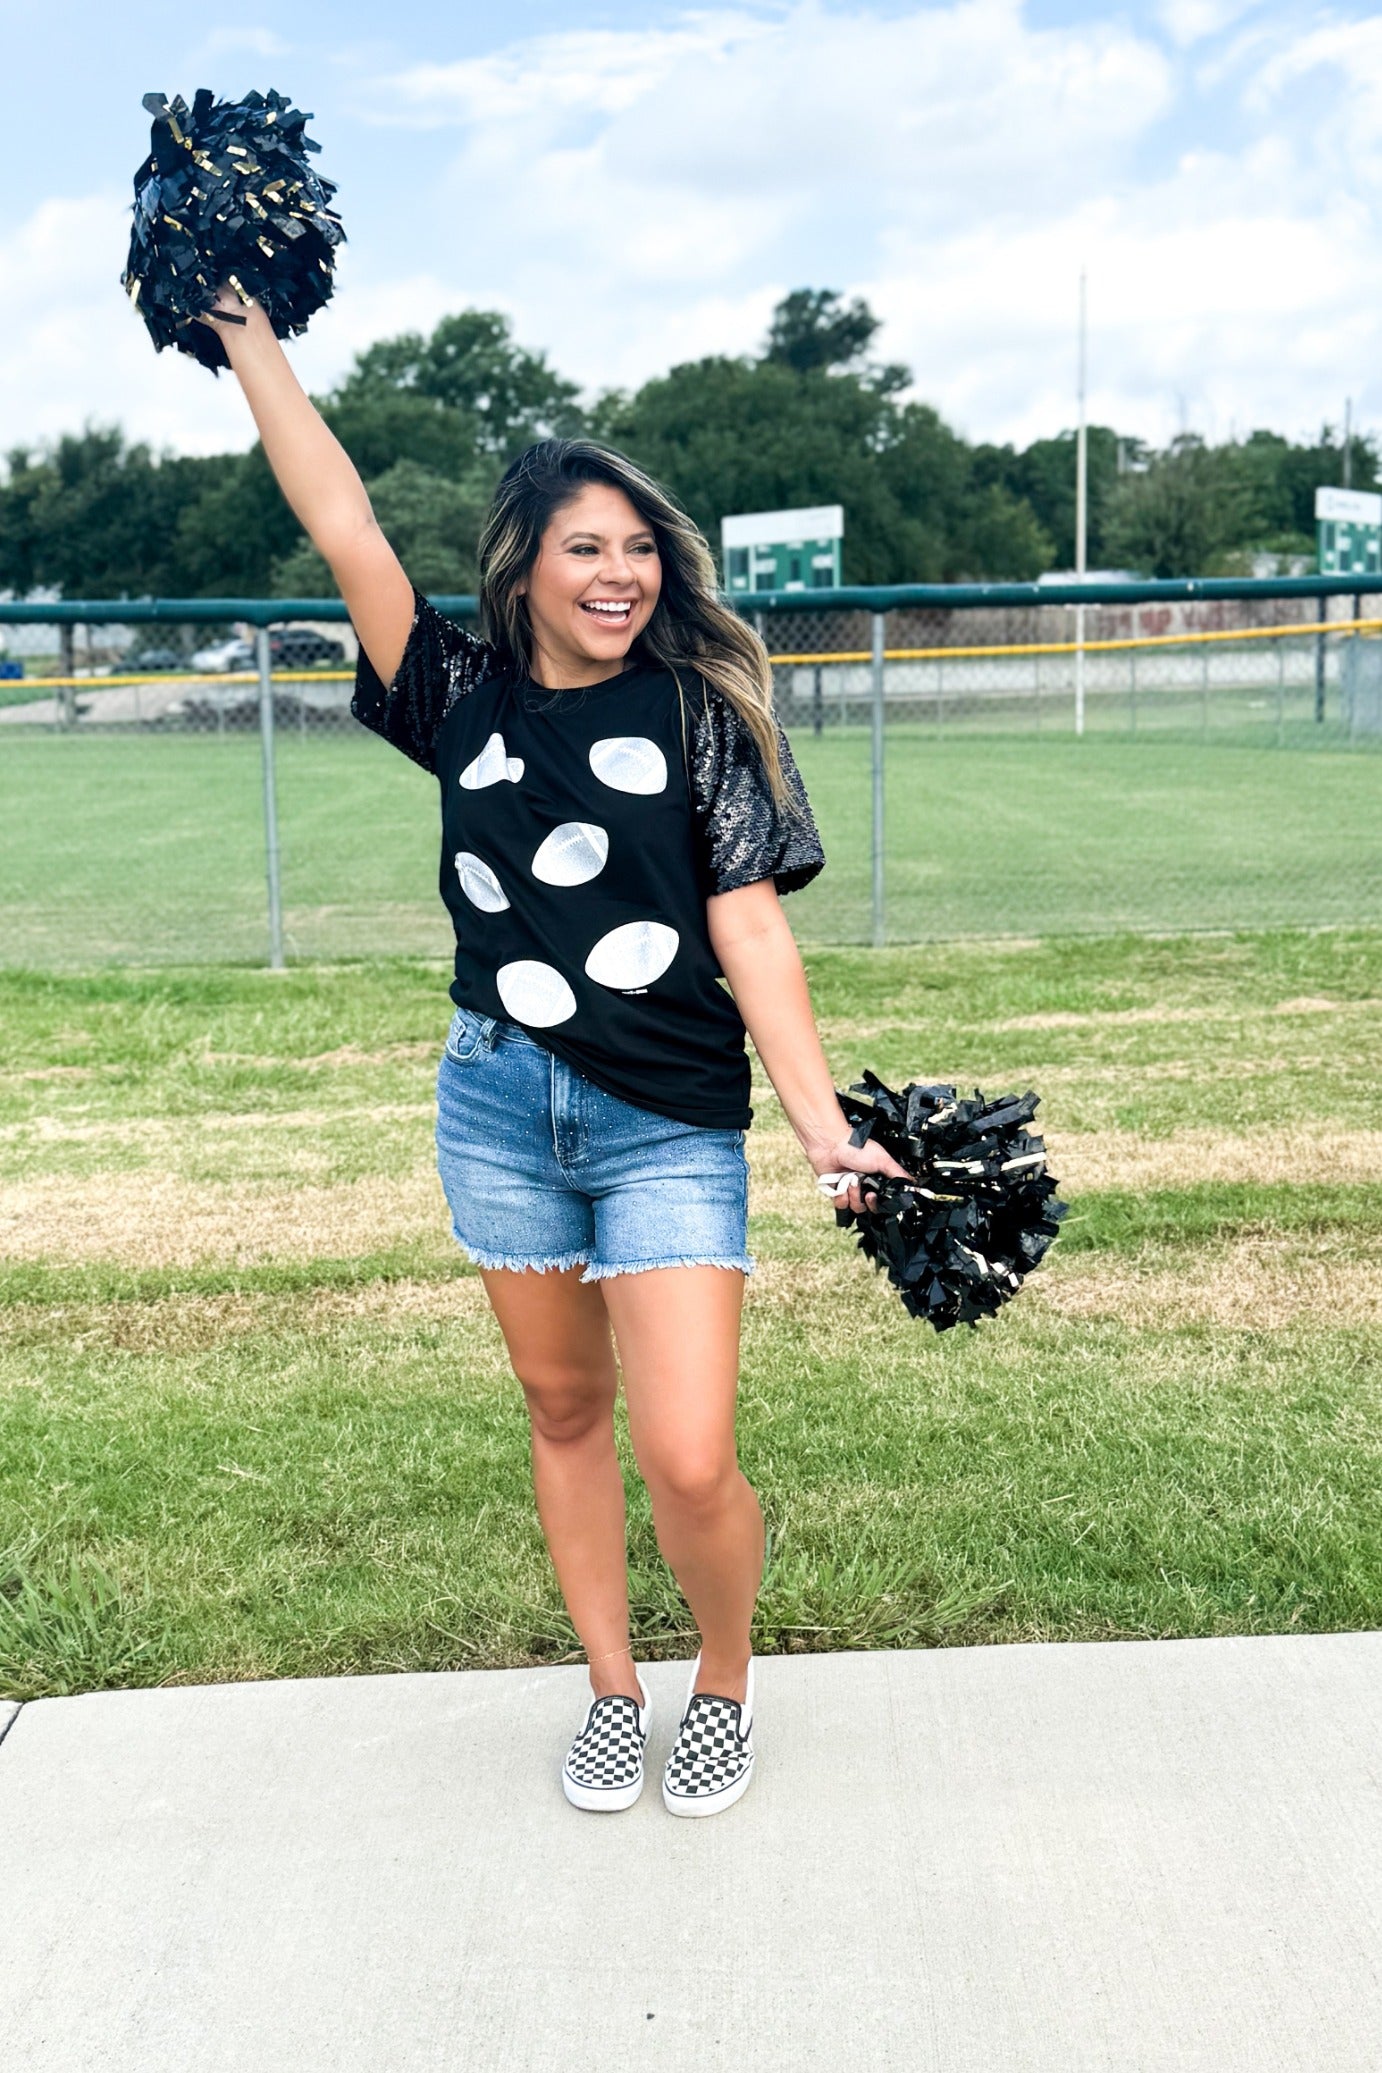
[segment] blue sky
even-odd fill
[[[1220,437],[1263,423],[1305,434],[1352,396],[1360,423],[1382,415],[1377,375],[1382,337],[1382,15],[1373,9],[1255,0],[1174,0],[1123,8],[1063,0],[823,0],[579,10],[541,0],[514,9],[298,0],[290,11],[247,1],[242,19],[144,0],[136,13],[88,4],[22,11],[4,0],[7,94],[0,246],[0,444],[119,417],[134,433],[188,452],[240,445],[251,435],[232,384],[150,348],[118,292],[131,175],[148,142],[141,93],[276,86],[310,109],[350,238],[336,300],[295,350],[305,379],[325,387],[363,343],[473,301],[509,311],[520,334],[589,388],[633,383],[683,357],[753,348],[777,296],[800,284],[864,293],[886,322],[880,346],[917,369],[917,390],[969,436],[1025,440],[1073,422],[1075,284],[1082,263],[1090,272],[1092,413],[1154,440],[1186,424]]]

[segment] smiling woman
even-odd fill
[[[629,1807],[642,1789],[649,1702],[630,1647],[623,1494],[611,1414],[622,1367],[634,1453],[650,1492],[659,1540],[703,1636],[662,1790],[669,1812],[713,1814],[741,1797],[754,1772],[751,1622],[764,1564],[762,1512],[738,1465],[735,1432],[741,1302],[748,1258],[745,1132],[750,1122],[748,1032],[815,1172],[902,1172],[881,1148],[854,1146],[821,1049],[800,960],[778,896],[813,879],[825,860],[790,750],[772,712],[770,668],[761,642],[719,599],[708,545],[664,491],[621,455],[585,440],[544,440],[520,455],[499,484],[480,544],[482,635],[462,631],[416,592],[376,522],[357,472],[297,383],[264,314],[253,306],[223,340],[283,492],[333,570],[360,638],[355,716],[438,778],[442,813],[441,892],[455,924],[454,1012],[438,1068],[438,1164],[456,1238],[480,1271],[529,1407],[536,1500],[558,1580],[590,1661],[592,1696],[561,1773],[567,1800],[592,1811]],[[840,1191],[858,1209],[861,1180]]]

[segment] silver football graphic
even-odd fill
[[[521,780],[525,768],[523,758],[508,756],[502,735],[497,731],[492,733],[482,750],[460,773],[459,782],[462,788],[478,790],[503,781],[516,783]]]
[[[496,913],[508,909],[510,904],[493,870],[479,857],[472,852],[462,851],[456,854],[454,861],[462,891],[473,906],[485,912]]]
[[[671,965],[679,945],[678,931],[668,925],[653,921],[640,921],[619,926],[599,939],[588,955],[585,966],[587,976],[603,986],[624,991],[646,987],[662,975]]]
[[[545,883],[557,886],[572,886],[585,883],[599,875],[608,860],[609,838],[607,831],[594,823],[568,822],[559,825],[545,838],[534,855],[531,868],[534,876]]]
[[[645,737],[629,736],[604,738],[594,743],[589,752],[590,767],[601,782],[612,789],[631,794],[652,795],[663,791],[667,784],[667,763],[661,750],[655,742]]]
[[[555,968],[536,960],[518,960],[499,967],[495,975],[495,983],[505,1011],[512,1020],[535,1027],[551,1027],[568,1019],[576,1010],[575,997],[567,981]]]

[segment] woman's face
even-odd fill
[[[533,637],[535,677],[554,688],[591,682],[612,674],[650,619],[661,590],[661,567],[654,534],[625,494],[610,484],[587,484],[549,521],[534,562],[519,590],[526,598]]]

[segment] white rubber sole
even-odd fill
[[[738,1778],[715,1794],[681,1795],[669,1791],[664,1777],[663,1784],[663,1803],[669,1813],[682,1817],[702,1817],[712,1815],[722,1811],[743,1797],[751,1783],[755,1767],[755,1758],[751,1755],[748,1764]]]
[[[603,1788],[584,1786],[571,1779],[563,1768],[562,1783],[564,1795],[569,1803],[582,1810],[601,1812],[623,1811],[635,1803],[643,1790],[644,1778],[642,1774],[633,1784],[627,1786]]]

